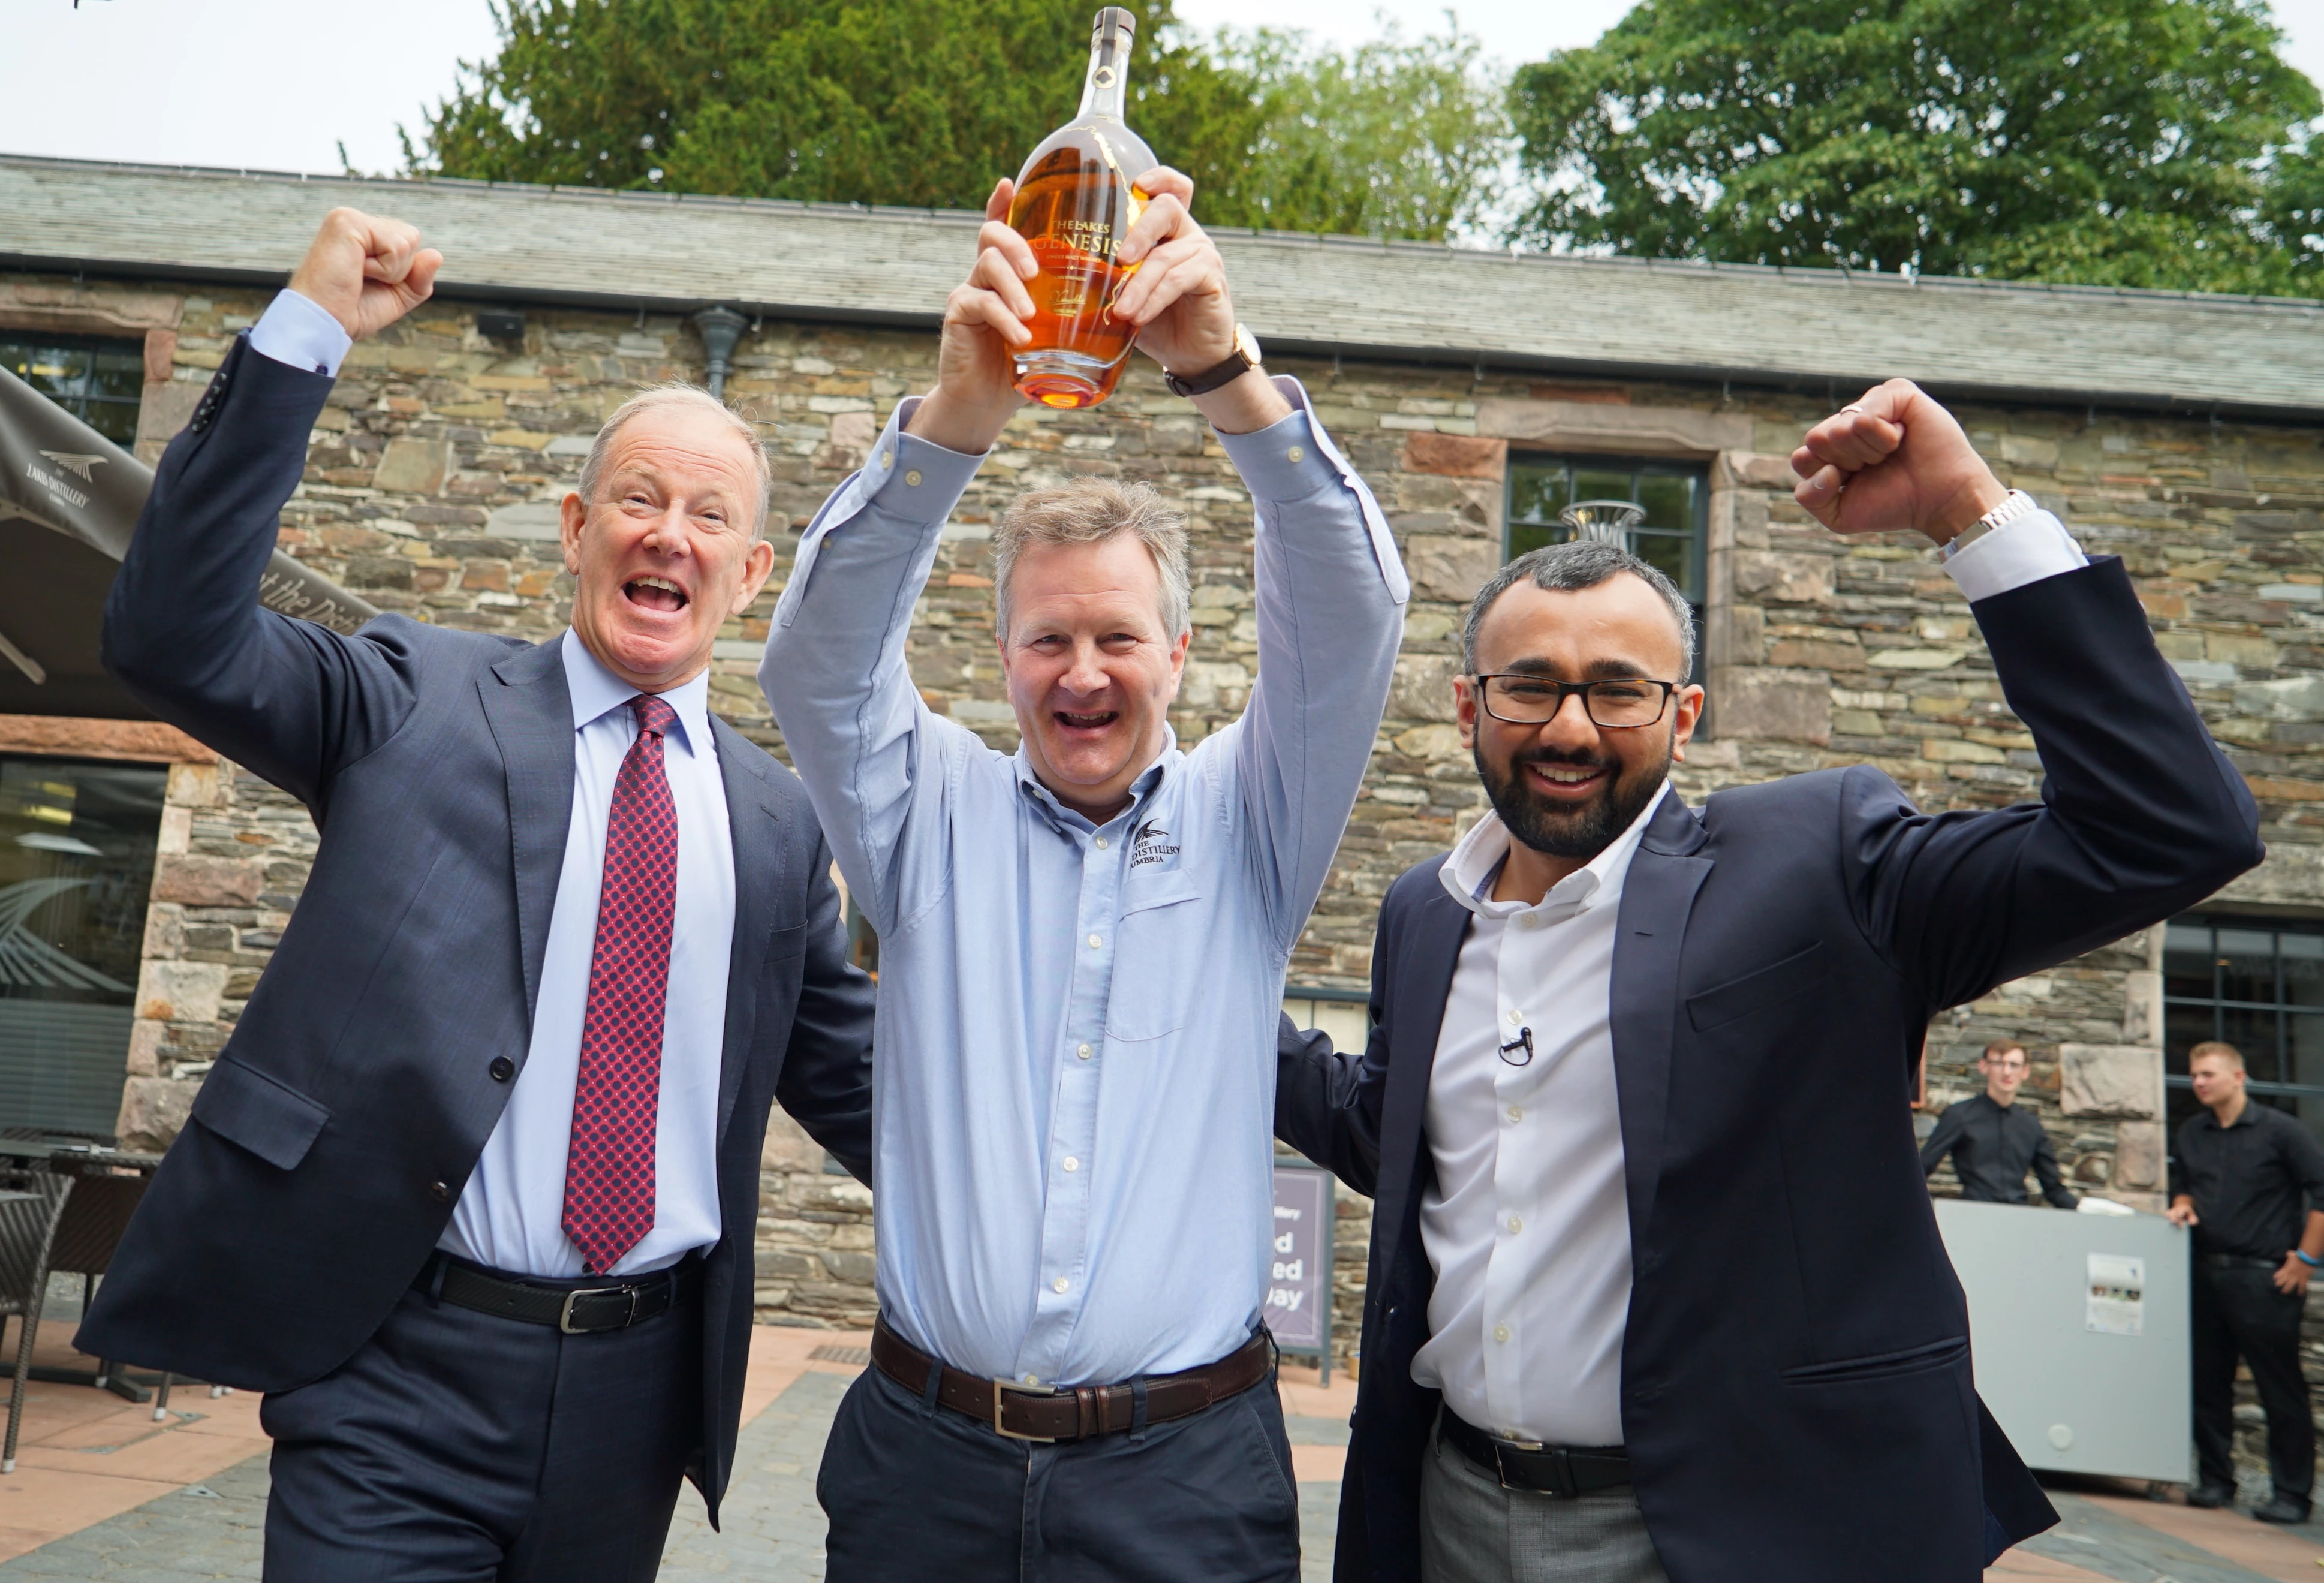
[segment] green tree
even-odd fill
[[[2306,124],[2322,109],[2315,86],[2278,57],[2280,34],[2257,0],[1646,0],[1596,43],[1519,69],[1511,94],[1524,166],[1538,192],[1515,235],[1635,254],[2231,291],[2312,291],[2324,277],[2324,182],[2306,145]]]
[[[1503,172],[1513,149],[1506,105],[1507,79],[1481,63],[1480,42],[1453,27],[1407,42],[1389,25],[1384,37],[1346,51],[1314,47],[1303,34],[1275,30],[1222,31],[1212,51],[1231,73],[1255,85],[1261,117],[1239,191],[1204,212],[1206,220],[1262,228],[1432,241],[1476,229],[1502,194]]]
[[[415,172],[495,179],[892,205],[980,207],[996,175],[1013,174],[1032,146],[1074,112],[1086,64],[1091,0],[508,0],[494,8],[502,46],[493,60],[464,64],[461,87],[429,115],[417,146],[406,137],[406,163]],[[1167,0],[1149,0],[1141,12],[1141,43],[1132,69],[1133,125],[1222,201],[1232,202],[1260,116],[1249,82],[1176,40]]]

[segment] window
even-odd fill
[[[119,1107],[167,775],[164,767],[0,756],[0,1126],[111,1135]]]
[[[1699,465],[1628,458],[1524,455],[1512,456],[1508,472],[1506,558],[1572,537],[1557,521],[1559,512],[1576,501],[1618,500],[1635,502],[1646,510],[1642,524],[1630,534],[1633,551],[1669,576],[1695,607],[1699,630],[1705,596],[1704,546],[1707,536],[1709,486],[1707,470]]]
[[[2249,1094],[2296,1115],[2324,1135],[2324,922],[2196,915],[2174,920],[2166,928],[2164,964],[2165,1063],[2172,1120],[2174,1125],[2195,1109],[2188,1083],[2188,1051],[2198,1043],[2218,1039],[2235,1045],[2246,1058]]]
[[[142,342],[0,331],[0,364],[124,448],[134,441],[143,381],[143,354]]]

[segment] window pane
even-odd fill
[[[2174,923],[2167,926],[2163,959],[2166,996],[2209,998],[2213,991],[2213,932],[2208,925]]]
[[[109,1135],[117,1113],[166,777],[163,768],[13,758],[0,761],[0,1126],[33,1126]]]
[[[86,350],[51,346],[27,347],[12,359],[11,368],[37,390],[77,411],[77,400],[85,393],[91,355]]]
[[[136,404],[110,401],[89,401],[81,414],[83,420],[107,438],[126,448],[134,443],[136,433],[139,410]]]
[[[2277,1053],[2277,1013],[2272,1009],[2262,1011],[2228,1007],[2222,1015],[2225,1040],[2243,1053],[2250,1078],[2264,1081],[2290,1081]]]
[[[2183,1075],[2190,1070],[2188,1053],[2194,1045],[2210,1040],[2216,1036],[2213,1008],[2209,1005],[2195,1007],[2171,1005],[2165,1008],[2165,1070],[2170,1073]]]
[[[1691,478],[1648,474],[1638,478],[1637,500],[1648,511],[1643,526],[1685,533],[1691,536],[1694,526],[1694,481]]]
[[[1628,501],[1635,498],[1637,474],[1629,472],[1582,468],[1575,470],[1573,484],[1574,498],[1581,500],[1609,500]]]
[[[2217,955],[2220,964],[2220,994],[2227,1000],[2273,1004],[2276,999],[2274,935],[2272,931],[2222,927],[2217,934]]]
[[[134,403],[141,397],[143,382],[143,355],[134,357],[116,352],[100,352],[96,357],[89,390],[92,396]]]
[[[1691,538],[1678,535],[1638,533],[1633,536],[1632,548],[1636,554],[1669,577],[1684,593],[1691,593]]]
[[[1509,519],[1512,522],[1554,523],[1558,514],[1572,500],[1564,467],[1518,466],[1512,468]]]

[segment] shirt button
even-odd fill
[[[1084,1043],[1077,1045],[1076,1054],[1079,1058],[1085,1061],[1091,1059],[1093,1053],[1092,1045]]]
[[[1094,844],[1099,851],[1107,850],[1109,846],[1109,840],[1102,836],[1099,836],[1094,839]]]
[[[1498,1342],[1507,1342],[1509,1337],[1509,1331],[1506,1325],[1495,1326],[1492,1338]]]
[[[1522,1013],[1516,1009],[1511,1009],[1506,1015],[1506,1020],[1513,1026],[1522,1025]]]
[[[1539,915],[1530,912],[1519,915],[1518,922],[1521,928],[1528,930],[1536,928],[1540,925],[1541,920]]]
[[[1037,1376],[1031,1373],[1028,1373],[1021,1376],[1021,1383],[1028,1386],[1037,1386],[1040,1384]]]
[[[912,469],[906,473],[904,481],[908,487],[918,487],[923,481],[923,476],[919,470]]]
[[[1078,1168],[1078,1162],[1077,1157],[1066,1156],[1062,1163],[1063,1169],[1069,1173],[1076,1172]]]
[[[1292,446],[1286,452],[1287,460],[1295,465],[1303,461],[1305,455],[1304,448],[1297,446]]]
[[[893,463],[893,454],[882,452],[880,456],[879,460],[881,467],[884,470],[890,468]]]
[[[514,1063],[507,1056],[494,1057],[488,1066],[489,1074],[494,1081],[505,1082],[512,1076],[515,1071]]]
[[[1521,1121],[1523,1114],[1522,1107],[1512,1105],[1508,1108],[1507,1112],[1508,1119],[1513,1122]]]
[[[1088,935],[1088,943],[1092,949],[1102,949],[1102,943],[1101,935],[1094,934]]]
[[[1508,1226],[1510,1232],[1517,1233],[1522,1231],[1522,1221],[1520,1217],[1513,1214],[1508,1217]]]
[[[1069,1288],[1069,1283],[1066,1277],[1059,1276],[1055,1279],[1052,1284],[1053,1289],[1056,1293],[1062,1294],[1067,1292]]]

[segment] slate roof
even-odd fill
[[[1521,256],[1430,245],[1230,231],[1218,234],[1244,318],[1266,344],[1303,354],[1526,369],[1579,376],[1683,378],[1837,391],[1900,373],[1955,396],[2310,421],[2324,415],[2324,302],[1595,258]],[[327,207],[348,203],[415,222],[448,256],[438,293],[470,299],[684,311],[716,301],[769,316],[927,327],[971,259],[975,215],[437,180],[412,181],[110,164],[0,155],[0,267],[255,284],[282,280]]]

